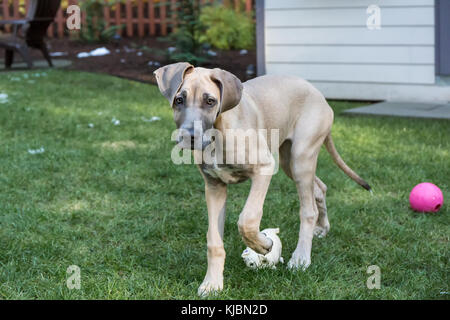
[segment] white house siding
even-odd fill
[[[270,74],[294,74],[311,81],[329,98],[377,100],[450,100],[450,87],[435,85],[435,61],[434,0],[265,0],[265,50],[266,72]],[[378,5],[381,9],[381,30],[369,30],[366,25],[368,5]]]

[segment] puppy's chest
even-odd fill
[[[202,164],[202,171],[206,174],[215,179],[218,179],[227,184],[239,183],[248,179],[248,172],[244,166],[220,165],[214,164]]]

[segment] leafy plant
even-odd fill
[[[195,65],[206,61],[207,60],[203,52],[200,37],[203,30],[203,26],[200,20],[201,9],[208,4],[201,4],[201,2],[197,0],[179,0],[175,6],[177,18],[177,24],[174,32],[161,40],[168,41],[175,44],[176,50],[168,51],[166,54],[168,59],[172,61],[186,61]],[[165,5],[165,3],[161,3],[161,5]]]
[[[105,22],[103,11],[105,5],[111,5],[119,1],[111,0],[107,2],[100,0],[84,0],[79,2],[80,7],[82,11],[86,12],[86,23],[84,23],[82,28],[80,31],[80,40],[87,42],[106,42],[110,40],[116,32],[122,26],[111,26],[107,27],[106,20]]]
[[[221,6],[204,7],[199,18],[200,22],[204,28],[204,33],[200,36],[199,41],[203,43],[208,43],[217,48],[226,50],[233,49],[248,49],[254,47],[255,39],[255,28],[252,18],[244,13],[235,11],[235,10]]]

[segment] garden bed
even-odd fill
[[[159,41],[155,38],[150,38],[140,39],[136,38],[134,39],[121,39],[118,43],[104,44],[90,44],[73,41],[66,39],[53,39],[48,41],[51,52],[63,52],[68,54],[65,56],[51,58],[54,59],[70,59],[73,63],[69,69],[110,74],[112,75],[147,82],[154,83],[153,71],[157,69],[158,65],[149,65],[149,61],[158,62],[161,66],[170,63],[155,51],[162,51],[167,49],[171,44]],[[222,51],[213,49],[217,56],[208,56],[209,61],[202,65],[209,68],[217,67],[228,71],[234,74],[243,81],[256,76],[249,76],[245,73],[249,65],[256,66],[256,54],[255,50],[249,50],[247,54],[241,54],[240,50],[236,50]],[[77,54],[81,52],[89,52],[100,47],[106,47],[111,53],[104,56],[81,58],[77,58]],[[36,59],[42,59],[39,51],[33,51],[33,57]]]

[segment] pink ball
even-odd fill
[[[443,204],[443,194],[441,190],[435,185],[431,183],[425,182],[417,185],[413,188],[410,194],[409,199],[412,210],[423,212],[435,212],[439,211]]]

